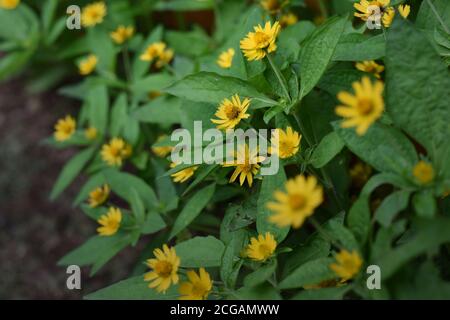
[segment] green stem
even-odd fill
[[[266,56],[268,61],[278,80],[282,88],[287,99],[291,102],[291,100],[287,86],[286,81],[280,70],[278,68],[274,63],[274,62],[270,54],[267,54]]]
[[[447,34],[450,34],[450,30],[449,29],[439,14],[436,8],[432,3],[430,0],[427,0],[428,5],[429,5],[433,12],[436,17],[442,26],[444,30],[445,30]]]
[[[319,0],[319,4],[320,10],[322,15],[325,19],[328,18],[328,11],[326,6],[323,0]]]

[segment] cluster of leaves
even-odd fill
[[[63,87],[60,93],[80,100],[81,106],[77,121],[79,127],[93,126],[99,132],[96,140],[87,139],[80,128],[65,142],[46,140],[57,148],[76,147],[81,149],[64,167],[51,193],[54,200],[81,174],[88,178],[73,203],[95,222],[108,210],[106,206],[92,208],[84,203],[92,190],[106,183],[111,188],[112,200],[125,213],[120,230],[112,236],[94,236],[60,260],[60,265],[91,266],[91,277],[125,247],[145,243],[141,256],[129,278],[89,295],[93,299],[172,299],[178,297],[176,285],[163,294],[149,288],[141,275],[146,271],[145,260],[153,256],[152,251],[166,243],[172,243],[184,268],[208,268],[220,297],[244,299],[337,299],[346,297],[373,298],[449,298],[450,234],[450,200],[443,195],[450,189],[450,116],[449,39],[450,5],[447,0],[413,1],[410,21],[396,17],[391,27],[384,30],[367,30],[365,25],[353,19],[353,1],[332,1],[322,8],[323,23],[310,22],[318,13],[301,1],[290,1],[284,9],[297,13],[300,21],[282,29],[277,40],[277,50],[271,54],[274,69],[267,60],[246,61],[238,43],[256,26],[273,18],[257,4],[244,1],[138,1],[138,6],[127,1],[107,1],[108,13],[103,23],[77,33],[76,39],[61,27],[63,17],[56,19],[57,0],[34,6],[42,10],[40,20],[28,6],[21,5],[18,12],[0,11],[2,43],[1,50],[12,51],[0,64],[0,76],[9,75],[31,59],[35,66],[41,58],[51,62],[56,58],[66,72],[75,70],[66,60],[92,53],[100,58],[96,72],[74,85]],[[175,185],[170,176],[187,166],[169,169],[169,162],[151,153],[151,147],[173,146],[173,141],[157,138],[179,127],[193,131],[193,121],[202,121],[203,129],[213,128],[212,119],[220,102],[235,95],[252,98],[249,122],[253,128],[293,128],[303,135],[299,153],[291,159],[283,160],[276,175],[258,177],[251,188],[228,183],[229,169],[203,163],[188,182]],[[353,128],[342,128],[335,112],[338,92],[352,92],[352,83],[368,75],[354,68],[354,62],[379,59],[385,66],[385,113],[364,135],[358,135]],[[302,173],[315,174],[325,189],[325,202],[313,213],[318,225],[313,226],[307,221],[300,229],[280,228],[268,221],[267,203],[273,200],[273,190],[283,189],[286,180]],[[338,248],[357,252],[364,262],[359,275],[345,284],[323,285],[338,278],[329,267]],[[267,232],[274,234],[278,247],[274,255],[263,263],[252,261],[242,256],[250,238]],[[133,147],[132,155],[121,168],[110,167],[101,159],[100,148],[112,137],[121,137]],[[176,53],[172,64],[158,70],[139,58],[147,45],[163,40]],[[184,31],[183,10],[212,10],[216,19],[212,35],[197,25]],[[153,10],[175,10],[182,30],[169,30],[147,18]],[[126,45],[116,46],[108,35],[119,25],[134,25],[137,31]],[[421,158],[433,166],[434,180],[427,184],[419,184],[412,171]],[[381,270],[381,290],[369,290],[366,285],[367,265],[378,265]],[[350,168],[356,162],[371,166],[374,173],[368,180],[350,176]],[[224,69],[216,63],[218,56],[229,48],[235,49],[232,67]],[[162,93],[156,98],[149,93]]]

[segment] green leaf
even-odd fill
[[[144,281],[144,275],[129,278],[121,281],[107,287],[86,295],[83,299],[92,300],[173,300],[179,297],[177,285],[170,287],[165,294],[159,293],[154,289],[148,287],[149,282]]]
[[[137,52],[132,64],[132,75],[134,80],[140,79],[144,75],[149,71],[150,66],[150,62],[140,60],[141,55],[146,49],[150,44],[157,42],[162,40],[163,34],[163,27],[159,25],[153,29],[151,33]]]
[[[376,60],[385,56],[386,46],[385,38],[382,34],[372,37],[357,33],[350,33],[342,36],[336,48],[333,58],[334,61],[355,61]]]
[[[130,199],[131,209],[134,216],[138,225],[142,225],[144,223],[145,219],[145,210],[143,202],[140,197],[137,191],[132,187],[130,187],[131,198]]]
[[[310,160],[312,165],[316,168],[320,168],[324,166],[328,163],[342,150],[345,145],[343,141],[336,132],[331,132],[325,136],[314,151]]]
[[[274,236],[279,244],[287,235],[290,229],[289,227],[280,228],[276,225],[272,223],[268,220],[272,213],[267,207],[267,203],[274,200],[273,197],[273,193],[277,190],[284,189],[284,185],[287,179],[285,172],[282,166],[275,175],[269,175],[264,177],[261,188],[257,203],[258,212],[256,219],[256,224],[257,230],[259,234],[266,234],[264,233],[269,232]]]
[[[281,300],[281,297],[278,291],[269,284],[263,284],[253,287],[243,287],[236,291],[232,293],[232,298],[240,300]]]
[[[101,25],[94,28],[88,28],[87,35],[89,51],[96,55],[98,59],[98,69],[108,73],[108,74],[114,72],[115,64],[115,58],[116,54],[115,49],[108,32]]]
[[[336,17],[330,19],[313,32],[313,33],[304,44],[301,52],[300,61],[301,84],[300,99],[301,99],[309,93],[319,81],[326,69],[334,53],[334,52],[344,28],[347,18],[342,18]]]
[[[334,279],[336,276],[332,270],[330,270],[329,265],[334,262],[334,258],[320,258],[315,260],[309,261],[302,265],[296,269],[281,281],[278,287],[281,289],[289,289],[298,288],[302,287],[306,285],[313,285],[318,284],[323,281]]]
[[[412,169],[417,160],[417,155],[414,147],[410,141],[398,130],[380,123],[374,123],[369,129],[364,136],[358,136],[353,127],[346,129],[341,128],[339,122],[334,122],[333,125],[335,130],[344,141],[348,148],[354,153],[377,170],[383,172],[388,172],[397,173],[404,176],[409,176]]]
[[[73,206],[77,206],[82,202],[88,198],[89,193],[98,187],[103,186],[104,183],[105,185],[106,180],[104,174],[100,172],[96,174],[91,176],[88,180],[81,188],[77,196],[73,202]]]
[[[348,227],[355,236],[355,237],[360,244],[364,244],[367,239],[370,228],[370,211],[368,203],[368,196],[361,195],[357,201],[353,204],[348,214],[347,219],[347,223]]]
[[[240,254],[245,245],[248,241],[248,234],[245,230],[241,229],[240,230],[233,232],[231,238],[229,242],[226,246],[223,254],[221,263],[220,268],[220,276],[226,287],[233,289],[235,286],[239,273],[244,261],[241,257]]]
[[[450,109],[447,104],[450,99],[450,79],[447,67],[436,52],[432,50],[426,37],[411,24],[403,19],[396,19],[388,33],[386,64],[387,71],[387,110],[396,124],[401,127],[410,135],[426,147],[432,158],[438,158],[439,150],[447,144],[450,133]]]
[[[327,288],[313,289],[303,290],[290,299],[292,300],[341,300],[346,292],[348,292],[351,288],[351,286],[347,285],[346,286],[338,287]]]
[[[222,257],[225,247],[221,241],[211,235],[206,237],[196,237],[178,244],[175,247],[176,253],[180,258],[182,267],[190,268],[201,267],[215,267],[220,266]]]
[[[134,111],[132,116],[136,119],[141,122],[158,124],[164,126],[168,126],[179,123],[181,122],[180,116],[181,100],[176,98],[163,96],[153,100],[139,108]]]
[[[107,89],[105,85],[97,85],[88,92],[87,102],[89,106],[89,113],[90,125],[94,127],[102,134],[105,134],[108,122],[109,102],[109,98]]]
[[[211,41],[206,32],[199,28],[194,29],[196,30],[186,32],[176,31],[170,31],[166,32],[165,38],[169,46],[174,49],[177,54],[179,54],[191,57],[197,57],[202,55],[206,53],[210,47],[210,43]]]
[[[91,147],[82,151],[69,160],[64,167],[58,177],[58,178],[53,187],[50,195],[50,199],[53,200],[57,198],[70,184],[78,175],[92,157],[97,148]]]
[[[272,260],[272,261],[258,268],[258,269],[251,273],[246,276],[244,280],[244,286],[249,287],[257,286],[258,285],[263,283],[273,275],[276,270],[277,265],[276,260]]]
[[[379,223],[385,227],[390,226],[397,213],[405,209],[408,205],[410,194],[410,192],[405,190],[401,190],[393,193],[386,197],[377,209],[375,213],[375,218]]]
[[[347,228],[343,225],[339,218],[333,218],[335,219],[328,220],[323,226],[326,231],[330,235],[332,239],[336,239],[343,247],[349,251],[353,251],[354,250],[359,251],[359,245],[353,233]],[[363,235],[362,231],[360,235]]]
[[[112,108],[111,113],[111,118],[109,132],[112,137],[116,137],[121,136],[122,130],[125,125],[125,121],[127,117],[127,108],[128,110],[127,95],[122,92],[116,99]]]
[[[155,212],[149,212],[145,221],[142,226],[141,230],[142,234],[151,234],[159,231],[165,228],[166,224],[159,214]]]
[[[210,201],[214,193],[216,185],[214,183],[198,191],[186,204],[181,212],[178,216],[174,223],[173,227],[169,236],[169,240],[175,236],[184,229],[197,217]]]
[[[433,193],[428,190],[424,190],[417,193],[413,196],[412,201],[413,205],[418,216],[424,218],[433,218],[436,213],[437,209],[436,201],[434,198]]]
[[[201,0],[203,1],[195,0],[173,0],[169,2],[159,1],[155,7],[155,10],[168,11],[166,10],[173,11],[189,11],[194,10],[192,11],[212,9],[214,5],[214,0]]]
[[[58,0],[46,0],[42,8],[42,15],[41,13],[43,27],[45,32],[48,32],[53,21],[58,4]]]

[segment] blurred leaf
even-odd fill
[[[289,289],[298,288],[302,287],[306,285],[311,285],[318,284],[323,281],[334,279],[336,276],[333,271],[330,270],[329,265],[335,261],[331,258],[320,258],[315,260],[309,261],[300,266],[287,276],[280,282],[278,287],[281,289]]]
[[[374,215],[376,220],[385,227],[387,227],[391,224],[397,213],[405,209],[408,205],[410,195],[409,191],[400,190],[393,193],[386,197],[377,209]]]
[[[102,134],[106,133],[107,123],[108,125],[109,105],[109,97],[107,88],[103,85],[99,85],[94,87],[90,90],[87,98],[87,102],[89,105],[89,113],[90,125],[96,128],[98,132]]]
[[[413,196],[412,201],[413,205],[418,216],[424,218],[432,218],[435,216],[437,209],[436,201],[434,198],[433,193],[427,190],[424,190],[417,193]]]
[[[176,252],[181,261],[181,267],[191,268],[202,267],[215,267],[220,266],[222,257],[225,247],[221,241],[212,236],[208,236],[206,237],[196,237],[178,244],[175,247]]]
[[[276,270],[277,265],[276,260],[273,260],[268,263],[260,267],[256,270],[246,276],[244,280],[244,286],[247,287],[253,287],[263,283],[273,275]]]
[[[380,59],[385,56],[386,44],[384,36],[380,34],[380,35],[370,37],[359,33],[345,34],[341,37],[333,56],[333,61],[356,61],[375,60]]]
[[[319,144],[315,149],[310,160],[312,165],[316,168],[320,168],[324,166],[334,158],[345,146],[342,140],[336,132],[330,132],[321,140]]]

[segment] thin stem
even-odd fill
[[[271,58],[270,54],[267,54],[266,56],[268,61],[278,80],[282,88],[287,99],[291,102],[291,100],[287,86],[286,81],[284,77],[281,73],[281,72],[278,68],[274,63],[272,58]]]
[[[430,6],[434,14],[442,26],[444,30],[445,30],[447,34],[450,34],[450,30],[449,29],[439,14],[436,8],[432,3],[430,0],[427,0],[428,5]]]
[[[323,0],[319,0],[319,4],[320,10],[322,15],[325,19],[328,18],[328,11],[326,6]]]

